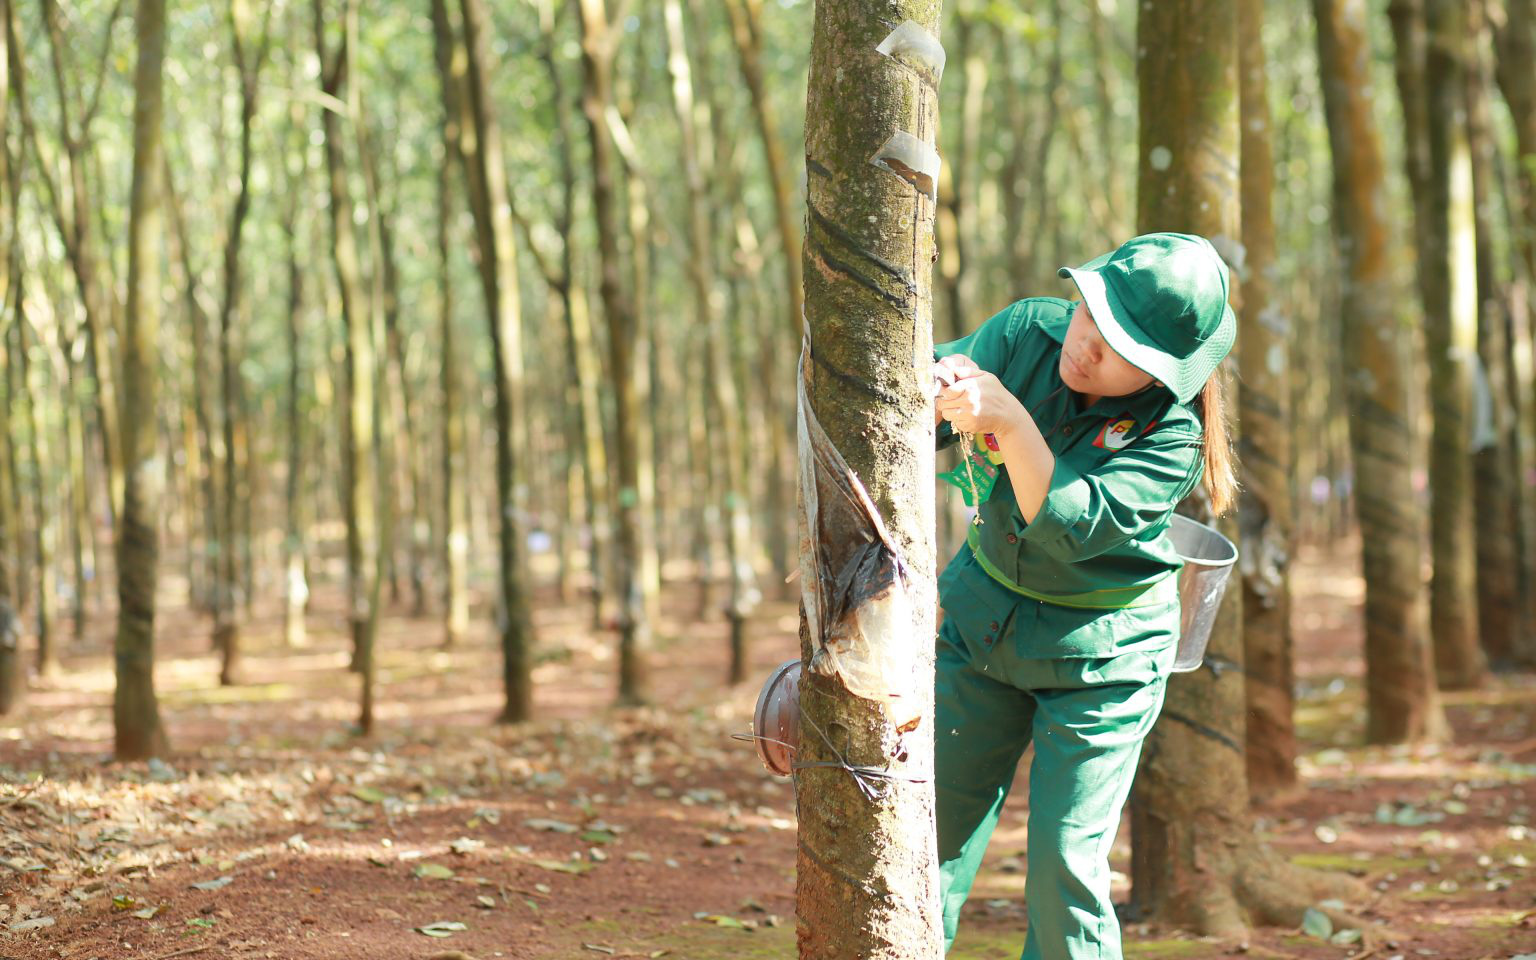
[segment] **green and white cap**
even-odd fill
[[[1154,233],[1133,238],[1114,251],[1075,268],[1061,267],[1059,276],[1073,279],[1105,341],[1124,359],[1166,385],[1180,403],[1187,403],[1197,394],[1235,343],[1236,318],[1229,304],[1229,272],[1226,264],[1207,239],[1192,234]]]

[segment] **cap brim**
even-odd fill
[[[1059,275],[1072,279],[1081,293],[1090,314],[1106,343],[1127,362],[1166,385],[1182,403],[1188,401],[1181,388],[1180,366],[1175,359],[1155,348],[1139,342],[1127,331],[1119,315],[1121,311],[1112,301],[1114,297],[1102,277],[1093,267],[1107,261],[1107,255],[1079,268],[1061,268]]]

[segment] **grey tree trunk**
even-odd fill
[[[645,701],[649,688],[647,664],[652,632],[651,572],[655,566],[653,515],[652,447],[644,427],[648,402],[647,345],[641,336],[635,298],[621,289],[615,146],[607,115],[612,99],[613,36],[604,0],[579,0],[584,78],[583,109],[589,129],[593,175],[593,205],[598,229],[600,293],[608,324],[609,346],[609,375],[614,389],[619,488],[616,496],[619,548],[615,566],[619,608],[619,702],[632,704]]]
[[[240,512],[250,500],[248,442],[242,402],[243,391],[233,328],[242,307],[241,253],[244,227],[251,205],[252,135],[256,117],[260,70],[266,54],[268,33],[265,22],[254,50],[251,45],[252,12],[246,0],[233,0],[229,13],[232,48],[240,85],[241,107],[238,187],[228,229],[224,253],[224,284],[218,327],[223,413],[223,500],[220,521],[223,533],[220,541],[228,547],[219,554],[215,643],[222,656],[220,684],[239,684],[242,675],[238,613],[240,567],[238,562],[247,547],[241,534]]]
[[[807,109],[808,227],[804,252],[806,343],[802,358],[801,547],[802,623],[801,737],[798,754],[799,851],[796,870],[798,938],[801,958],[938,958],[942,951],[933,789],[934,465],[927,370],[932,348],[932,270],[937,158],[940,3],[935,0],[822,0],[816,7]],[[876,50],[897,23],[911,42]],[[886,629],[868,627],[883,611],[894,614]],[[846,765],[889,771],[883,777],[850,771]]]
[[[532,660],[536,642],[532,626],[523,519],[525,508],[519,491],[527,487],[529,446],[524,419],[522,337],[513,227],[503,154],[490,81],[497,65],[491,58],[490,21],[483,0],[461,0],[466,58],[465,133],[474,132],[473,151],[468,140],[462,142],[480,256],[479,265],[490,330],[495,388],[497,511],[499,519],[499,631],[502,651],[505,702],[499,721],[520,722],[532,717]]]
[[[133,117],[134,145],[129,235],[128,305],[123,345],[125,404],[123,447],[126,467],[121,532],[118,550],[119,618],[115,644],[116,683],[113,706],[115,756],[119,761],[141,759],[163,753],[167,748],[153,683],[154,631],[158,554],[157,524],[160,518],[164,458],[158,455],[156,421],[161,290],[162,174],[162,69],[165,39],[165,0],[138,0],[135,27],[138,46]]]
[[[298,233],[298,214],[301,198],[307,194],[308,182],[307,154],[302,137],[296,150],[291,139],[284,142],[283,162],[288,196],[282,213],[288,276],[287,337],[289,366],[286,415],[288,451],[287,458],[285,535],[283,541],[284,595],[284,637],[286,646],[295,650],[308,645],[305,615],[309,592],[306,569],[308,500],[304,479],[306,428],[303,402],[305,361],[303,351],[304,272],[301,266]],[[290,114],[292,131],[303,132],[303,113],[296,104]]]
[[[353,642],[354,666],[362,679],[358,727],[364,736],[372,733],[374,668],[373,653],[378,595],[378,552],[374,447],[374,420],[375,346],[367,299],[362,284],[340,120],[331,109],[321,110],[328,175],[333,260],[341,301],[345,342],[344,412],[342,454],[344,480],[343,505],[347,527],[348,613]],[[327,49],[325,0],[314,0],[314,27],[324,92],[341,102],[342,84],[357,81],[348,75],[351,52],[356,41],[356,0],[345,0],[343,15],[343,40],[334,54]]]
[[[719,507],[725,520],[730,593],[725,607],[729,624],[731,656],[727,679],[732,685],[746,680],[748,657],[744,624],[756,605],[756,589],[749,554],[750,524],[745,486],[744,438],[736,423],[738,400],[735,376],[731,369],[722,294],[717,287],[707,195],[694,120],[696,110],[680,0],[665,0],[664,9],[674,104],[681,133],[683,174],[688,194],[688,273],[693,293],[696,330],[704,333],[706,350],[704,382],[709,385],[711,434],[718,442],[706,446],[723,459],[724,491]]]
[[[447,0],[431,0],[434,40],[444,114],[442,128],[445,156],[439,171],[438,198],[438,246],[441,414],[443,437],[440,494],[444,519],[441,563],[443,568],[443,647],[453,648],[467,632],[469,617],[467,586],[469,547],[469,525],[464,442],[466,421],[462,407],[463,385],[457,325],[454,318],[454,292],[451,278],[452,222],[456,208],[453,199],[453,169],[464,170],[461,139],[462,135],[464,73],[467,67]]]

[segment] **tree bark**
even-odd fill
[[[1397,42],[1398,81],[1404,107],[1409,179],[1415,194],[1416,234],[1433,414],[1429,467],[1432,568],[1430,618],[1440,688],[1461,689],[1479,686],[1486,670],[1478,638],[1478,597],[1472,492],[1472,458],[1468,456],[1472,397],[1472,364],[1476,361],[1477,311],[1471,169],[1462,86],[1465,34],[1463,0],[1394,0],[1389,9]]]
[[[11,713],[26,696],[26,672],[20,652],[20,629],[13,600],[12,557],[15,541],[12,518],[12,433],[8,429],[0,431],[0,717]],[[11,309],[16,256],[19,252],[19,172],[11,162],[9,131],[9,102],[11,95],[9,45],[0,42],[0,214],[6,225],[0,250],[0,313],[9,318],[18,317],[18,311]],[[8,329],[0,325],[0,371],[8,367],[7,345]],[[4,15],[8,22],[11,16],[8,1]],[[13,397],[6,395],[8,410]]]
[[[726,524],[727,557],[730,571],[729,594],[726,605],[731,651],[727,680],[731,684],[745,682],[749,657],[746,643],[745,622],[755,608],[757,598],[750,558],[750,520],[745,493],[745,441],[735,421],[738,399],[729,357],[722,298],[718,290],[706,188],[694,120],[696,110],[680,0],[665,0],[664,11],[674,106],[681,134],[682,163],[688,198],[688,274],[694,301],[695,329],[705,335],[705,382],[709,384],[711,433],[716,441],[706,445],[711,457],[723,459],[724,490],[720,509]]]
[[[784,148],[774,105],[764,83],[761,61],[762,0],[725,0],[743,78],[747,84],[774,199],[775,227],[782,253],[785,294],[784,307],[791,337],[798,336],[804,327],[804,303],[801,244],[801,226],[806,218],[797,201],[795,186],[784,156]],[[783,467],[792,457],[788,426],[776,405],[770,411],[774,455],[770,483],[770,509],[775,517],[787,516],[789,487]],[[782,576],[790,566],[791,548],[788,539],[788,525],[778,521],[769,528],[769,548],[774,567]]]
[[[467,587],[469,534],[462,401],[462,378],[451,276],[452,222],[454,214],[452,170],[463,168],[461,119],[465,64],[462,45],[458,42],[447,0],[431,0],[435,45],[444,111],[442,133],[446,153],[439,171],[438,204],[440,371],[443,434],[441,495],[444,517],[444,599],[443,646],[450,649],[461,640],[468,628],[469,613]]]
[[[1241,479],[1239,514],[1245,676],[1247,773],[1250,798],[1264,804],[1298,789],[1289,569],[1295,546],[1291,506],[1290,382],[1288,353],[1293,332],[1290,318],[1273,290],[1276,250],[1273,193],[1272,119],[1267,97],[1266,64],[1261,36],[1263,7],[1259,0],[1244,0],[1238,6],[1238,57],[1240,112],[1240,188],[1242,239],[1247,258],[1241,284],[1239,373],[1243,384],[1239,400]]]
[[[931,767],[933,755],[934,463],[926,369],[931,358],[933,228],[939,67],[923,49],[936,42],[941,5],[935,0],[823,0],[816,7],[807,109],[808,229],[804,257],[807,332],[802,357],[801,563],[803,588],[801,710],[797,892],[798,938],[801,958],[938,958],[942,953]],[[875,49],[898,23],[924,42],[888,57]],[[843,765],[885,767],[889,777],[864,779]],[[884,608],[895,615],[885,629],[868,627]],[[846,497],[848,484],[869,498],[861,509]],[[834,583],[851,576],[851,595],[837,593]],[[884,517],[883,536],[870,535]]]
[[[1407,415],[1412,379],[1407,347],[1410,341],[1397,321],[1389,255],[1389,224],[1381,204],[1385,176],[1380,141],[1364,91],[1368,86],[1369,51],[1365,41],[1367,10],[1364,0],[1314,0],[1324,103],[1333,158],[1335,235],[1347,271],[1342,282],[1343,351],[1352,363],[1347,377],[1350,443],[1354,459],[1354,496],[1362,543],[1365,593],[1367,739],[1377,744],[1439,739],[1446,729],[1435,682],[1420,568],[1421,513],[1412,488],[1412,426]]]
[[[125,396],[123,448],[126,468],[118,567],[120,613],[115,644],[116,684],[114,696],[115,757],[120,761],[142,759],[168,750],[153,683],[154,630],[158,552],[157,524],[160,516],[165,460],[158,455],[156,421],[161,290],[162,103],[165,20],[164,0],[138,0],[135,27],[138,44],[133,117],[134,144],[129,236],[128,304],[123,348]]]
[[[288,383],[286,411],[288,456],[285,497],[285,534],[283,541],[284,595],[284,643],[290,650],[308,646],[305,614],[310,591],[306,574],[308,498],[305,487],[305,406],[302,397],[309,392],[304,385],[303,325],[304,291],[298,236],[298,214],[301,198],[308,193],[307,145],[301,137],[296,147],[290,138],[284,140],[282,161],[286,177],[286,197],[282,217],[288,282],[287,311]],[[292,131],[303,132],[303,111],[295,105],[290,114]]]
[[[1514,350],[1510,385],[1513,407],[1521,411],[1519,431],[1526,447],[1536,447],[1536,377],[1531,374],[1529,289],[1536,275],[1536,4],[1529,0],[1506,0],[1504,23],[1494,38],[1497,50],[1495,76],[1513,121],[1516,145],[1513,167],[1514,189],[1506,189],[1510,219],[1509,233],[1515,258],[1516,279],[1510,290],[1509,345]],[[1536,578],[1536,503],[1526,487],[1522,545],[1519,562],[1524,627],[1514,638],[1508,662],[1536,665]],[[1521,469],[1536,465],[1536,452],[1527,448]],[[1500,180],[1510,179],[1508,170]]]
[[[266,54],[268,33],[264,24],[255,50],[249,45],[252,13],[246,0],[232,0],[229,16],[232,49],[240,86],[239,172],[235,201],[231,211],[224,252],[224,288],[220,306],[218,340],[223,412],[223,498],[220,520],[223,532],[220,540],[227,548],[219,553],[215,644],[221,655],[220,684],[229,685],[240,683],[242,673],[238,613],[240,558],[243,552],[239,511],[252,495],[246,480],[249,471],[248,432],[243,421],[241,373],[236,352],[234,326],[242,301],[241,255],[244,226],[251,207],[252,134],[256,118],[260,71]]]
[[[1524,454],[1519,437],[1519,404],[1510,402],[1510,324],[1496,266],[1506,254],[1496,241],[1492,215],[1498,203],[1488,99],[1489,74],[1487,53],[1489,38],[1484,0],[1472,0],[1466,6],[1464,54],[1462,78],[1473,197],[1472,210],[1475,243],[1477,314],[1477,348],[1487,390],[1484,396],[1492,422],[1484,424],[1475,416],[1471,432],[1476,435],[1483,426],[1491,427],[1491,436],[1474,436],[1474,500],[1485,517],[1510,517],[1509,523],[1476,522],[1478,630],[1484,659],[1508,659],[1516,638],[1525,628],[1520,597],[1520,558],[1523,542],[1520,465]]]
[[[1188,927],[1204,935],[1239,937],[1254,923],[1295,924],[1319,897],[1363,894],[1348,878],[1299,870],[1256,838],[1248,809],[1242,591],[1229,590],[1216,620],[1202,670],[1171,679],[1160,722],[1149,736],[1134,791],[1131,813],[1133,914]],[[1240,137],[1239,16],[1257,16],[1257,4],[1233,5],[1217,0],[1180,0],[1140,7],[1138,21],[1140,107],[1138,227],[1141,231],[1172,230],[1202,234],[1232,262],[1240,227],[1239,163]],[[1179,508],[1216,524],[1202,493]],[[1234,520],[1218,522],[1227,536],[1239,536]],[[1229,390],[1226,404],[1240,400]]]
[[[491,58],[490,21],[483,0],[461,0],[467,66],[463,150],[467,178],[473,182],[470,207],[475,219],[480,271],[492,342],[497,443],[497,512],[499,516],[499,620],[505,700],[500,722],[522,722],[532,716],[532,659],[536,643],[531,618],[521,489],[526,489],[528,443],[524,418],[522,337],[513,227],[499,127],[490,93],[490,79],[497,67]]]
[[[27,109],[22,63],[13,51],[21,118],[39,158],[38,169],[48,191],[55,219],[77,283],[88,336],[88,356],[96,388],[97,427],[100,432],[110,494],[109,509],[116,523],[123,486],[123,457],[119,423],[120,401],[118,394],[116,364],[110,348],[114,301],[111,260],[98,252],[93,219],[104,207],[91,192],[85,169],[90,148],[90,122],[94,114],[89,110],[81,117],[78,131],[70,119],[71,106],[77,99],[66,86],[63,53],[65,43],[57,0],[43,0],[43,18],[51,57],[59,106],[60,141],[63,149],[64,176],[68,183],[67,199],[42,156],[41,144]],[[123,3],[118,0],[103,32],[102,65],[109,61],[107,46]],[[90,102],[100,102],[94,94]]]
[[[341,299],[345,345],[343,440],[343,501],[347,530],[348,607],[356,669],[362,679],[358,727],[364,736],[372,734],[374,669],[373,653],[378,595],[378,555],[374,442],[373,392],[376,375],[375,344],[361,277],[340,122],[333,109],[323,109],[322,118],[329,184],[333,260]],[[342,45],[334,55],[327,49],[325,0],[314,0],[314,29],[324,91],[341,103],[342,83],[356,82],[348,67],[356,41],[356,0],[344,0]]]
[[[57,581],[55,563],[58,512],[51,503],[53,460],[46,423],[47,413],[39,410],[45,398],[58,394],[57,386],[46,382],[46,372],[33,373],[28,335],[29,324],[22,298],[18,296],[15,317],[19,383],[24,395],[15,398],[25,418],[30,467],[30,502],[34,515],[31,528],[35,578],[36,670],[41,677],[54,677],[62,672],[55,637]],[[17,276],[18,289],[22,279]]]
[[[620,287],[619,229],[615,193],[615,148],[607,114],[612,103],[613,36],[603,0],[579,0],[584,78],[583,109],[589,129],[593,175],[593,209],[597,221],[600,277],[599,290],[608,324],[610,375],[615,395],[615,417],[620,488],[617,492],[619,544],[616,566],[619,607],[619,702],[632,704],[645,701],[649,690],[647,660],[651,643],[651,611],[647,602],[647,557],[654,557],[651,461],[650,446],[640,429],[648,403],[645,347],[634,302]]]

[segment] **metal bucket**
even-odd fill
[[[1189,672],[1200,668],[1227,581],[1238,556],[1237,547],[1217,530],[1179,514],[1173,514],[1169,535],[1184,564],[1179,576],[1178,589],[1181,606],[1181,630],[1175,663],[1171,669],[1175,672]]]
[[[799,733],[799,685],[802,663],[797,659],[782,663],[769,677],[760,693],[754,714],[753,739],[760,759],[771,773],[780,776],[790,776]]]

